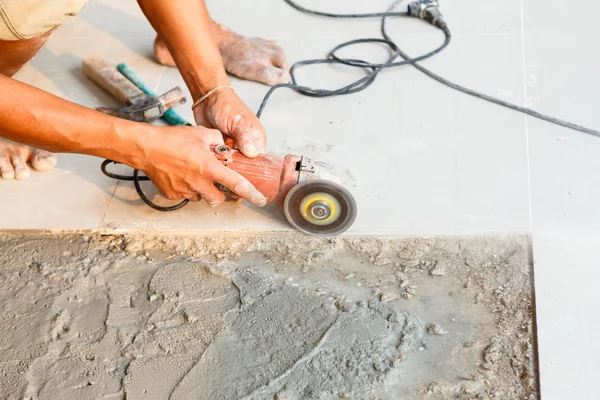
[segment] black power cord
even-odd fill
[[[395,42],[391,40],[385,32],[385,28],[382,24],[383,38],[368,38],[352,40],[342,43],[330,51],[328,58],[299,61],[292,65],[290,72],[292,83],[280,84],[271,87],[265,96],[256,115],[261,117],[265,107],[273,92],[280,88],[285,87],[292,89],[303,95],[314,97],[326,97],[350,94],[364,90],[373,83],[379,74],[385,69],[416,63],[436,55],[448,46],[451,40],[451,34],[438,10],[436,0],[422,0],[409,4],[406,12],[393,11],[402,1],[396,0],[386,12],[361,14],[336,14],[320,12],[307,9],[290,0],[284,0],[287,4],[304,13],[331,18],[346,19],[351,19],[381,17],[384,24],[387,17],[416,17],[424,19],[443,31],[445,38],[444,42],[436,49],[418,57],[411,58],[401,51]],[[295,72],[298,67],[316,64],[339,64],[366,69],[368,73],[362,78],[338,89],[330,90],[306,87],[297,83]],[[363,60],[342,58],[336,54],[341,50],[355,44],[376,43],[387,45],[392,51],[390,58],[383,64],[371,63]],[[404,60],[397,61],[400,57]]]
[[[140,182],[145,181],[150,181],[150,178],[146,176],[140,176],[138,168],[133,170],[133,175],[123,175],[112,173],[107,170],[107,166],[111,163],[117,164],[119,163],[112,160],[104,160],[101,165],[101,172],[108,177],[122,181],[133,181],[136,191],[143,202],[155,210],[163,212],[175,211],[180,209],[189,203],[188,198],[175,205],[171,206],[160,206],[153,202],[146,196],[141,187]]]
[[[395,0],[386,12],[351,14],[336,14],[311,10],[301,6],[292,0],[284,0],[288,5],[301,12],[326,18],[347,19],[381,18],[381,26],[382,38],[367,38],[348,41],[336,46],[329,54],[328,58],[299,61],[292,65],[290,72],[292,82],[273,86],[268,90],[257,112],[257,118],[261,117],[266,106],[273,93],[280,88],[289,88],[303,95],[311,97],[326,97],[350,94],[364,90],[371,85],[383,70],[409,64],[433,79],[453,89],[478,98],[534,117],[548,122],[579,131],[595,136],[600,137],[600,131],[585,127],[557,118],[543,114],[529,108],[520,106],[465,87],[452,82],[417,63],[437,54],[447,47],[451,40],[451,33],[439,10],[437,0],[418,0],[408,4],[406,12],[394,11],[404,0]],[[442,31],[445,36],[444,42],[436,49],[420,56],[412,58],[400,48],[391,38],[387,32],[386,25],[388,17],[413,17],[423,19]],[[316,64],[341,64],[366,70],[366,75],[362,78],[338,89],[332,90],[308,87],[298,84],[294,73],[298,67]],[[357,44],[376,43],[387,45],[392,51],[390,58],[384,63],[379,64],[357,59],[346,59],[337,55],[340,50]],[[186,205],[190,200],[184,200],[178,204],[170,207],[158,206],[145,196],[140,186],[140,181],[150,181],[148,177],[140,176],[137,169],[132,176],[112,174],[106,170],[107,165],[114,161],[106,160],[102,163],[102,172],[111,178],[127,181],[133,181],[137,192],[142,200],[149,206],[158,211],[175,211]]]
[[[394,11],[403,0],[395,0],[386,12],[362,14],[338,14],[321,12],[308,9],[299,5],[294,0],[283,0],[289,5],[299,11],[309,14],[328,18],[351,19],[381,17],[381,30],[383,38],[358,39],[340,44],[331,51],[328,59],[301,61],[296,63],[291,67],[292,84],[284,84],[273,86],[267,93],[261,105],[257,114],[260,118],[268,100],[275,90],[282,87],[287,87],[305,95],[317,97],[323,97],[354,93],[364,89],[369,86],[383,69],[409,64],[433,79],[451,88],[486,101],[520,112],[548,122],[596,136],[600,138],[600,131],[589,128],[564,120],[543,114],[530,108],[520,106],[459,85],[444,78],[417,63],[442,51],[449,43],[451,39],[451,33],[439,10],[437,0],[418,0],[408,4],[408,12],[402,12]],[[432,25],[442,30],[445,35],[445,42],[437,49],[420,57],[412,58],[398,47],[389,35],[386,28],[386,24],[389,17],[416,17],[427,21]],[[304,65],[323,63],[340,63],[345,65],[357,67],[370,68],[372,72],[362,79],[337,90],[325,90],[308,88],[297,84],[294,74],[295,68]],[[384,64],[373,64],[365,61],[339,58],[336,54],[340,49],[359,43],[382,43],[388,45],[394,52],[390,59]],[[393,62],[398,58],[402,57],[403,61]]]

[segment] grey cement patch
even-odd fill
[[[296,236],[208,237],[16,237],[0,236],[0,391],[9,399],[354,399],[470,399],[474,398],[507,399],[537,398],[537,388],[533,342],[533,314],[527,238],[519,237],[396,239],[320,239]]]

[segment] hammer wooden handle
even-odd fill
[[[103,60],[96,56],[88,56],[83,61],[82,66],[84,74],[110,93],[120,101],[129,105],[135,103],[137,99],[146,96],[141,90],[126,78],[115,68],[109,65]]]

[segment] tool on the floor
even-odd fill
[[[116,66],[118,71],[141,90],[146,94],[150,96],[156,96],[156,93],[149,88],[129,66],[125,63],[121,63]],[[192,126],[192,124],[174,110],[170,109],[163,114],[162,118],[168,122],[173,125],[185,125]]]
[[[90,56],[83,60],[82,66],[84,74],[115,97],[120,101],[128,105],[127,107],[115,108],[98,107],[97,110],[107,114],[138,122],[149,122],[162,117],[165,112],[178,105],[182,104],[186,101],[184,92],[178,87],[172,89],[162,95],[157,97],[148,95],[127,79],[115,68],[109,65],[103,60],[96,56]]]

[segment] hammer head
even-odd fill
[[[150,122],[162,117],[166,111],[180,104],[185,103],[185,95],[179,87],[176,87],[158,97],[155,97],[144,94],[135,98],[130,101],[130,105],[126,107],[116,108],[98,107],[97,110],[110,115],[138,122]]]

